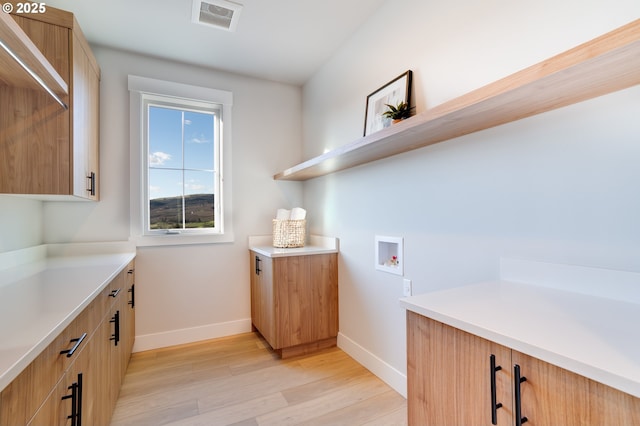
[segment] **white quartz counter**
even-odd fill
[[[339,251],[339,244],[337,238],[315,236],[311,235],[308,243],[304,247],[296,248],[276,248],[272,246],[272,236],[255,236],[249,237],[249,249],[265,256],[274,258],[279,257],[323,254],[336,253]]]
[[[400,304],[409,310],[545,361],[640,398],[640,305],[630,296],[631,302],[599,295],[584,294],[551,287],[500,280],[422,294],[401,299]],[[610,283],[605,288],[613,289],[614,285]]]
[[[31,363],[75,318],[128,264],[135,256],[135,249],[124,243],[106,243],[102,244],[78,244],[39,246],[29,249],[0,254],[0,392]]]

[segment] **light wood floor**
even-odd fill
[[[171,348],[133,354],[112,420],[112,426],[129,425],[321,425],[407,425],[407,420],[405,399],[338,348],[329,349],[309,355],[280,360],[257,333],[248,333],[241,335]]]

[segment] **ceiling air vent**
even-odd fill
[[[242,9],[242,5],[225,0],[193,0],[192,21],[193,22],[229,31],[235,31],[240,14]]]

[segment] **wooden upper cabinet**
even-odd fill
[[[99,162],[99,91],[100,69],[73,14],[47,6],[46,13],[19,16],[11,15],[20,27],[68,86],[68,95],[60,97],[69,108],[65,109],[42,89],[20,87],[10,84],[0,84],[0,193],[11,194],[24,194],[57,199],[65,197],[98,200]]]

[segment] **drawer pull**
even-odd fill
[[[119,287],[118,289],[114,290],[113,289],[109,295],[109,297],[113,297],[113,298],[117,297],[118,293],[119,295],[120,289]]]
[[[86,177],[89,181],[89,187],[87,190],[91,196],[95,196],[96,192],[96,184],[95,186],[96,180],[96,176],[95,172],[92,172]]]
[[[520,367],[517,363],[514,366],[514,399],[515,405],[514,409],[515,413],[515,422],[516,426],[520,426],[528,421],[528,417],[522,417],[521,410],[521,384],[527,380],[526,377],[521,377]]]
[[[131,293],[131,300],[127,303],[132,307],[130,308],[135,308],[135,286],[136,285],[132,284],[130,290],[129,288],[128,292]]]
[[[496,366],[495,354],[490,354],[490,374],[491,396],[491,410],[492,424],[497,426],[497,410],[504,405],[496,402],[497,398],[496,393],[496,372],[501,370],[503,368],[500,366]]]
[[[259,263],[261,260],[259,256],[255,256],[255,271],[256,275],[260,275],[261,269],[260,270],[260,265]]]
[[[70,340],[70,343],[75,342],[75,344],[71,349],[65,350],[60,351],[60,354],[66,354],[67,358],[71,357],[78,348],[87,335],[86,331],[80,338],[75,338]]]
[[[78,376],[78,380],[68,387],[69,391],[70,389],[72,394],[63,396],[61,400],[71,399],[72,405],[71,410],[71,414],[66,418],[71,420],[71,426],[81,426],[82,412],[82,391],[83,393],[82,384],[82,372]]]
[[[120,314],[118,309],[110,321],[110,323],[114,323],[114,332],[110,338],[110,340],[114,341],[114,345],[117,346],[120,340]]]

